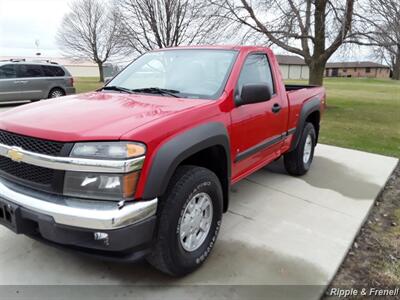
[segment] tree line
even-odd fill
[[[309,84],[322,85],[325,66],[330,57],[343,45],[359,45],[371,47],[376,58],[384,60],[390,67],[393,73],[393,79],[400,80],[400,0],[228,0],[75,0],[71,5],[71,10],[64,17],[57,36],[58,43],[65,54],[74,58],[90,59],[99,66],[100,80],[104,82],[103,65],[112,58],[136,55],[155,49],[184,45],[214,44],[230,42],[236,43],[251,42],[267,45],[273,44],[287,51],[302,57],[310,70]]]

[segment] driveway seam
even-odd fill
[[[236,215],[244,218],[245,219],[249,220],[254,221],[254,218],[250,217],[240,213],[235,212],[230,209],[229,208],[228,212],[234,215]]]

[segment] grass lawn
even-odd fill
[[[327,97],[328,108],[324,117],[321,131],[320,142],[333,145],[398,157],[400,157],[400,82],[388,80],[345,78],[331,78],[325,79],[324,84],[327,90]],[[75,78],[75,84],[78,93],[90,91],[98,88],[103,85],[98,82],[98,78],[87,77]],[[299,81],[295,82],[291,81],[291,83],[305,83]]]
[[[392,156],[400,157],[400,82],[388,80],[345,78],[330,78],[324,80],[324,85],[327,90],[327,100],[328,108],[323,118],[323,122],[321,128],[320,142],[343,147],[350,148]],[[292,81],[289,83],[301,83]]]
[[[74,84],[77,93],[82,93],[92,91],[97,89],[103,85],[100,81],[99,83],[99,78],[95,77],[75,77],[74,80]]]

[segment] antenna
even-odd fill
[[[37,49],[36,53],[36,57],[37,55],[38,57],[42,54],[39,52],[40,41],[41,40],[37,39],[35,41],[36,51]]]

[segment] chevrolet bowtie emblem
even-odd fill
[[[21,162],[24,156],[24,155],[20,150],[22,149],[16,148],[12,148],[7,152],[7,156],[12,160],[16,162]]]

